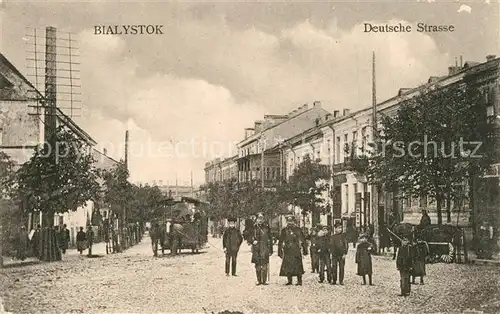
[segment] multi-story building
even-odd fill
[[[373,137],[372,106],[352,113],[345,109],[342,116],[339,111],[335,111],[332,118],[283,143],[286,148],[284,152],[286,162],[287,178],[300,162],[305,154],[309,154],[313,159],[320,159],[321,163],[331,165],[332,175],[330,189],[335,189],[335,193],[329,194],[336,199],[329,199],[332,209],[331,218],[336,219],[343,218],[357,227],[373,224],[376,231],[380,225],[385,225],[388,212],[397,212],[399,217],[405,222],[417,223],[421,216],[421,210],[425,208],[430,214],[432,222],[436,224],[436,206],[434,201],[426,196],[416,199],[387,191],[375,191],[375,187],[371,186],[364,175],[352,171],[350,166],[351,156],[362,154]],[[499,79],[499,67],[500,59],[489,55],[486,63],[466,62],[461,67],[450,67],[448,75],[439,77],[431,77],[426,84],[412,89],[402,88],[396,96],[377,104],[377,114],[395,115],[403,101],[417,95],[424,89],[432,85],[440,88],[463,82],[465,80],[476,82],[485,92],[489,105],[487,114],[498,129],[500,104]],[[498,197],[500,166],[499,159],[484,177],[476,183],[474,203],[461,202],[460,204],[450,204],[453,209],[451,222],[467,226],[472,213],[477,216],[479,212],[497,213],[500,217],[498,206],[500,201]],[[500,151],[500,144],[497,139],[497,151]]]
[[[230,180],[237,180],[238,178],[237,156],[227,158],[223,159],[218,158],[205,164],[205,182],[208,183],[222,182]]]
[[[290,138],[294,137],[315,126],[319,125],[322,120],[330,113],[323,109],[320,102],[315,101],[311,108],[306,104],[293,111],[287,115],[280,116],[274,115],[266,115],[263,121],[256,121],[253,128],[245,129],[245,139],[238,143],[238,182],[246,182],[254,180],[263,181],[265,187],[273,187],[287,176],[284,158],[281,150],[276,150],[276,148],[281,146],[283,142]]]

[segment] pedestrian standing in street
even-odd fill
[[[282,264],[280,270],[280,276],[287,277],[288,281],[286,285],[292,285],[293,276],[297,276],[297,285],[302,285],[302,276],[304,273],[302,254],[307,255],[307,245],[302,230],[296,226],[294,217],[290,215],[287,219],[287,223],[286,227],[282,229],[280,236],[278,247],[279,256],[282,258]]]
[[[92,228],[92,225],[89,225],[87,228],[86,239],[87,237],[88,249],[88,256],[91,257],[92,255],[92,248],[94,237],[94,232]]]
[[[342,224],[338,221],[334,226],[334,233],[331,238],[332,269],[332,284],[335,285],[338,279],[340,285],[343,285],[345,269],[345,258],[348,252],[348,243],[345,235],[343,232]]]
[[[321,229],[318,233],[317,242],[316,249],[317,247],[316,254],[318,255],[319,263],[319,282],[322,283],[324,282],[324,278],[325,268],[327,273],[327,280],[330,284],[332,281],[331,259],[330,242],[330,233],[327,225],[321,227]]]
[[[65,254],[69,246],[70,236],[69,231],[67,228],[66,224],[63,224],[63,225],[59,232],[59,244],[61,251],[62,254]]]
[[[396,263],[397,268],[400,274],[400,286],[401,292],[400,296],[408,296],[411,291],[410,279],[410,275],[412,271],[413,263],[413,249],[411,244],[407,236],[403,236],[400,247],[397,254]]]
[[[314,273],[316,272],[319,273],[319,260],[317,251],[317,247],[318,235],[317,236],[318,230],[318,226],[316,226],[312,228],[308,237],[310,242],[310,248],[311,268],[312,268],[311,272]]]
[[[413,259],[413,265],[411,274],[412,276],[412,284],[415,284],[416,277],[420,277],[420,284],[423,285],[424,283],[424,276],[426,276],[426,259],[429,253],[429,248],[428,243],[418,238],[414,245],[414,251],[415,255]]]
[[[267,277],[269,261],[270,257],[273,253],[273,242],[270,227],[265,222],[263,214],[259,213],[257,216],[256,221],[248,241],[252,246],[252,257],[251,262],[255,265],[257,280],[257,285],[267,285]]]
[[[226,276],[229,276],[230,265],[231,263],[231,272],[232,276],[236,276],[237,257],[240,246],[243,241],[243,237],[239,229],[236,228],[236,218],[228,218],[228,228],[224,231],[223,238],[223,247],[225,254],[225,270]]]
[[[369,285],[373,285],[372,278],[372,257],[371,257],[373,250],[372,244],[370,243],[368,235],[362,234],[359,239],[359,241],[357,245],[355,262],[357,263],[357,274],[363,278],[363,285],[366,285],[366,275],[369,279]]]
[[[77,239],[77,249],[80,254],[81,255],[86,248],[86,234],[83,227],[80,227],[80,231],[77,234],[76,241]]]

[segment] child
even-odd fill
[[[348,244],[345,236],[342,229],[342,224],[338,222],[334,226],[335,234],[331,237],[332,271],[333,275],[331,284],[335,285],[338,277],[339,281],[339,285],[343,285],[344,276],[345,270],[344,271],[345,263],[345,257],[348,252]]]
[[[372,262],[371,255],[373,250],[372,245],[368,240],[368,236],[366,234],[362,234],[359,239],[359,241],[357,245],[355,262],[357,263],[357,274],[363,277],[363,285],[366,285],[366,275],[368,275],[369,281],[369,285],[373,287],[372,278]]]
[[[318,257],[319,261],[319,282],[322,283],[324,282],[324,278],[325,266],[326,266],[327,277],[327,281],[330,283],[332,279],[331,276],[332,272],[331,271],[330,246],[330,242],[329,231],[328,226],[324,225],[321,229],[317,234],[316,253]]]

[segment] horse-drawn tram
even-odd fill
[[[200,249],[204,248],[208,239],[208,218],[204,210],[206,203],[200,200],[188,197],[183,197],[177,200],[171,198],[164,200],[163,212],[163,216],[152,222],[150,232],[153,253],[156,257],[160,248],[163,255],[168,248],[174,255],[180,253],[182,249],[189,249],[194,253],[198,253]]]

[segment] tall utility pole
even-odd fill
[[[129,130],[126,130],[125,135],[125,144],[124,161],[126,169],[128,170],[128,154],[129,136]]]
[[[377,111],[376,88],[376,64],[375,53],[373,50],[372,57],[372,124],[373,140],[375,144],[375,149],[377,149],[378,139]],[[379,218],[378,220],[379,212],[379,193],[380,185],[376,182],[372,187],[372,200],[371,204],[372,208],[372,222],[374,230],[374,239],[377,245],[377,248],[380,248],[379,223]]]
[[[263,191],[265,185],[264,184],[264,159],[265,141],[264,143],[265,139],[262,135],[261,138],[261,186]]]
[[[57,60],[56,56],[57,52],[56,47],[56,28],[52,27],[46,27],[45,65],[45,123],[44,128],[45,140],[44,144],[48,146],[49,152],[53,153],[56,146],[56,138],[55,138],[57,126],[56,117],[57,81],[57,63],[56,65]],[[47,213],[43,222],[43,227],[52,227],[54,224],[54,213]]]

